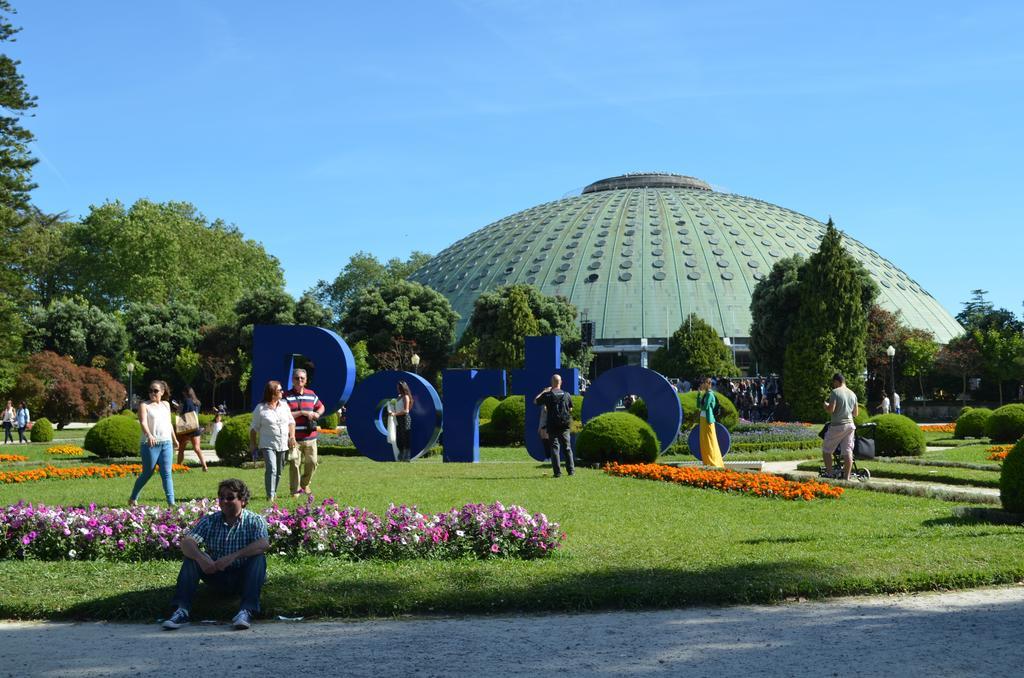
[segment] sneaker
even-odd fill
[[[175,630],[190,623],[190,619],[189,612],[179,607],[171,616],[162,623],[162,628],[169,630]]]
[[[247,609],[240,609],[231,622],[236,630],[246,630],[250,628],[252,623],[251,614]]]

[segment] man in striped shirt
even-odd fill
[[[318,420],[324,413],[325,408],[313,391],[305,388],[308,378],[305,369],[294,369],[292,376],[292,387],[284,397],[289,406],[295,422],[295,436],[297,443],[296,447],[290,450],[288,457],[290,489],[293,497],[303,493],[310,494],[310,483],[318,464],[317,450]],[[301,486],[300,483],[300,464],[301,466]]]

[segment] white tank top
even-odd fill
[[[169,403],[162,401],[158,403],[146,402],[146,423],[150,433],[157,442],[168,441],[173,441],[173,431],[171,420]],[[148,442],[144,430],[141,437],[141,442]]]

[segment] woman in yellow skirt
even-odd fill
[[[700,435],[700,452],[702,463],[707,466],[724,467],[722,456],[719,446],[716,432],[714,411],[717,403],[717,399],[711,387],[711,378],[704,378],[700,386],[697,400],[699,416]]]

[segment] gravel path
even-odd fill
[[[57,677],[242,675],[447,676],[627,675],[748,676],[1019,676],[1024,660],[1024,585],[947,593],[849,598],[776,605],[568,615],[417,619],[349,622],[258,622],[251,631],[236,632],[223,625],[193,625],[174,632],[161,631],[157,626],[95,623],[0,623],[0,675]]]

